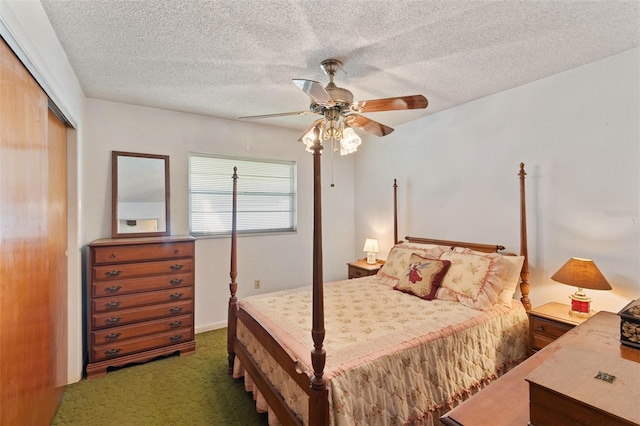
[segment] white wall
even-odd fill
[[[173,235],[188,235],[188,181],[187,161],[189,151],[221,154],[251,158],[292,160],[297,162],[298,184],[298,232],[294,234],[242,237],[238,238],[238,297],[283,289],[311,283],[312,267],[313,184],[312,157],[297,140],[301,132],[262,125],[173,112],[91,99],[86,99],[86,137],[89,142],[85,150],[84,165],[88,173],[84,175],[87,233],[85,242],[111,236],[111,150],[170,155],[171,191],[171,229]],[[345,279],[347,275],[346,263],[352,260],[354,233],[353,156],[335,157],[334,170],[335,188],[330,188],[331,172],[330,154],[323,157],[323,196],[324,274],[325,280]],[[226,325],[230,256],[230,238],[211,238],[196,240],[196,331],[202,331]],[[261,279],[261,290],[254,290],[254,279]]]
[[[593,309],[616,312],[630,300],[640,297],[640,255],[639,218],[640,167],[639,48],[448,110],[402,126],[382,142],[369,137],[355,158],[356,243],[368,236],[379,237],[383,257],[393,243],[392,214],[392,180],[398,178],[399,193],[400,239],[407,235],[502,244],[512,251],[519,252],[518,163],[526,163],[531,297],[534,306],[553,301],[568,303],[568,296],[577,289],[550,280],[550,276],[572,256],[592,258],[612,286],[612,291],[586,291],[594,298]]]

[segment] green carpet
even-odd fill
[[[52,425],[128,426],[161,425],[267,425],[266,415],[257,414],[251,393],[246,393],[241,380],[235,380],[227,374],[226,328],[197,334],[195,354],[182,357],[174,356],[110,371],[106,376],[90,380],[84,380],[66,387]]]

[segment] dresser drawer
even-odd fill
[[[561,336],[573,328],[573,326],[560,323],[533,316],[531,320],[531,324],[533,332],[537,334],[547,336],[553,339],[555,339]]]
[[[95,313],[91,315],[91,325],[93,329],[100,329],[133,323],[136,322],[167,317],[176,316],[183,314],[191,313],[193,308],[193,300],[187,300],[178,302],[162,304],[144,307],[118,310],[113,312]]]
[[[358,278],[362,277],[367,276],[369,275],[367,271],[366,271],[352,266],[348,266],[348,277],[349,279],[354,278]]]
[[[152,334],[167,332],[180,329],[193,327],[193,316],[189,314],[179,316],[144,322],[123,326],[110,328],[92,332],[91,334],[92,346],[97,345],[102,345]]]
[[[531,316],[531,341],[530,343],[531,349],[535,351],[543,348],[573,328],[574,326],[540,318],[535,316]]]
[[[129,264],[123,264],[99,266],[92,268],[93,280],[112,280],[140,276],[168,274],[184,273],[193,271],[193,259],[176,259],[174,260],[152,262],[145,262]]]
[[[93,261],[95,265],[155,260],[174,258],[194,257],[194,246],[192,242],[177,242],[175,243],[167,243],[143,244],[102,247],[97,247],[93,248]]]
[[[192,272],[180,274],[163,275],[139,278],[124,279],[120,280],[94,281],[92,284],[92,297],[97,297],[110,296],[120,294],[134,293],[144,291],[186,287],[194,285],[194,277]]]
[[[111,312],[123,309],[160,303],[193,299],[193,287],[185,287],[177,289],[172,289],[146,292],[127,295],[120,295],[98,298],[94,298],[92,302],[92,308],[94,313],[105,312]]]
[[[176,330],[171,332],[156,334],[124,341],[111,343],[93,347],[91,353],[91,360],[95,362],[107,359],[157,348],[193,340],[193,328],[185,328],[187,329]]]

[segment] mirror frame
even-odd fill
[[[163,155],[146,154],[116,151],[112,151],[112,238],[150,237],[155,236],[166,236],[170,235],[170,179],[169,156]],[[118,232],[118,210],[117,206],[118,194],[118,159],[121,157],[134,157],[164,160],[165,209],[166,231],[148,232],[124,233]]]

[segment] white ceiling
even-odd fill
[[[345,64],[335,78],[336,85],[352,90],[356,101],[423,93],[429,100],[428,109],[364,114],[391,127],[482,97],[534,81],[639,46],[640,42],[640,2],[612,0],[592,1],[496,1],[320,0],[312,1],[295,0],[135,0],[41,0],[87,97],[231,119],[242,116],[307,110],[310,98],[290,81],[293,77],[328,82],[319,65],[322,60],[335,57]],[[306,115],[281,118],[260,119],[261,123],[304,130],[313,118]]]

